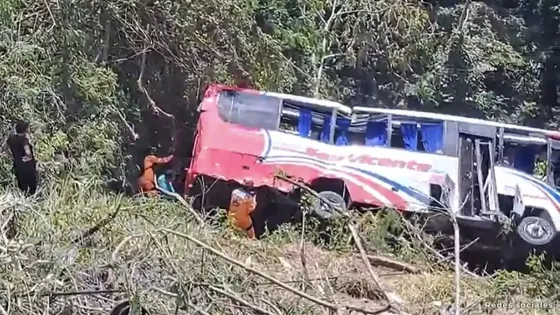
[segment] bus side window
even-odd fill
[[[432,153],[442,154],[443,152],[444,123],[440,122],[438,123],[421,123],[419,129],[423,148],[425,152]]]
[[[341,117],[337,119],[337,127],[335,131],[335,135],[334,137],[335,141],[335,145],[339,146],[343,146],[350,145],[350,134],[349,129],[351,124],[351,120],[349,118]]]
[[[241,125],[247,127],[271,130],[278,130],[279,126],[282,104],[281,100],[275,97],[259,94],[231,91],[227,91],[220,94],[218,102],[218,115],[226,122]]]
[[[387,132],[387,121],[368,121],[366,125],[365,134],[365,146],[387,146],[387,139],[388,141]]]
[[[318,140],[325,143],[330,143],[330,131],[331,119],[331,115],[329,114],[324,114],[323,119],[321,130]]]
[[[418,151],[419,144],[418,140],[419,136],[418,126],[417,126],[416,122],[410,122],[404,123],[404,122],[399,125],[394,124],[392,129],[391,144],[391,148],[397,148],[404,149],[408,151]]]
[[[401,126],[397,125],[393,125],[392,128],[391,142],[390,145],[391,148],[406,149],[405,141]]]
[[[517,146],[517,147],[513,156],[513,165],[514,169],[515,169],[530,175],[534,175],[533,174],[535,170],[536,156],[536,151],[533,146],[527,145],[529,146]]]
[[[418,143],[419,133],[418,126],[416,122],[411,122],[409,123],[402,123],[399,129],[400,129],[404,149],[411,151],[418,151]]]
[[[303,137],[309,137],[312,129],[312,112],[308,109],[303,109],[299,111],[298,124],[298,128],[297,130],[299,135]]]

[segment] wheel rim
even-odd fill
[[[552,228],[549,223],[540,218],[527,218],[526,223],[521,226],[523,232],[521,235],[526,241],[535,245],[542,245],[547,243],[551,240],[553,233]]]

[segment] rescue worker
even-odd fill
[[[138,181],[138,186],[141,193],[145,193],[149,196],[157,195],[158,192],[156,188],[155,181],[155,174],[154,167],[157,165],[168,164],[173,158],[173,154],[163,158],[160,158],[155,155],[156,151],[154,148],[150,148],[146,153],[147,153],[143,161],[142,170],[141,174]]]
[[[33,148],[27,136],[29,129],[29,124],[24,121],[18,121],[15,126],[15,134],[10,135],[4,146],[5,151],[10,154],[13,160],[14,171],[19,189],[27,195],[33,195],[36,193],[38,180],[37,171],[37,163],[34,155]]]
[[[228,211],[228,216],[234,226],[239,229],[243,231],[247,234],[248,238],[253,239],[255,238],[255,232],[251,215],[256,207],[256,195],[253,193],[249,193],[241,189],[234,189],[231,195],[230,205]]]

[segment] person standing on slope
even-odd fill
[[[29,129],[29,124],[24,121],[17,121],[15,128],[15,134],[10,135],[4,147],[5,151],[10,154],[13,160],[13,164],[18,186],[26,195],[32,195],[36,193],[38,180],[37,171],[37,162],[34,156],[33,148],[27,136]]]
[[[248,238],[253,239],[256,237],[252,218],[251,216],[257,206],[256,195],[252,192],[247,192],[242,189],[234,189],[231,195],[230,204],[227,214],[234,227],[244,232]]]
[[[143,161],[142,172],[139,178],[138,186],[141,193],[145,193],[149,196],[155,196],[158,192],[155,183],[155,173],[154,168],[156,165],[167,164],[173,159],[173,154],[163,158],[160,158],[155,155],[156,150],[154,148],[150,148],[146,153],[147,153]]]

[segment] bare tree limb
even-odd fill
[[[149,47],[145,47],[142,53],[139,76],[137,80],[137,86],[140,91],[145,95],[148,101],[153,113],[157,115],[161,114],[171,119],[175,120],[174,116],[164,111],[159,107],[158,107],[156,103],[149,94],[143,84],[143,78],[146,66],[146,53]],[[149,33],[150,25],[149,24],[145,33]]]
[[[414,274],[418,274],[422,272],[421,269],[411,265],[391,259],[387,257],[371,255],[367,254],[367,258],[371,264],[377,266],[381,266],[395,270],[400,271],[405,271]]]
[[[382,310],[367,310],[349,305],[339,306],[315,297],[289,286],[283,282],[267,274],[246,265],[232,258],[195,238],[189,235],[176,231],[170,229],[164,228],[164,231],[177,236],[188,240],[232,264],[242,268],[267,280],[292,293],[314,303],[337,312],[340,308],[348,310],[358,312],[365,314],[378,314],[386,310],[387,308],[383,306]]]

